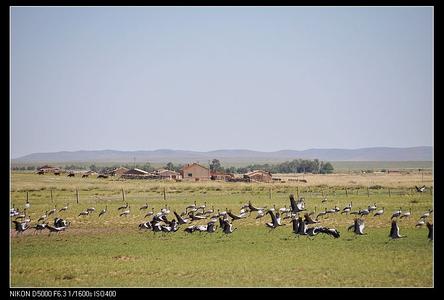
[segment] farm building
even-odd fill
[[[37,170],[38,172],[49,173],[60,173],[60,168],[58,167],[54,167],[49,165],[45,165],[43,166],[38,168]]]
[[[120,176],[124,174],[130,170],[124,167],[118,167],[120,168],[116,168],[109,172],[109,175],[114,176]]]
[[[261,170],[254,170],[254,171],[244,174],[244,178],[246,178],[250,180],[251,181],[264,182],[268,182],[272,181],[272,174],[269,172],[268,172]]]
[[[210,172],[211,180],[223,180],[227,181],[230,178],[234,178],[234,176],[235,175],[221,172]]]
[[[149,175],[149,172],[142,170],[141,169],[133,168],[134,169],[130,169],[124,173],[122,174],[127,175]]]
[[[179,173],[171,170],[162,169],[152,172],[157,175],[158,175],[160,179],[165,179],[172,180],[181,179],[182,177],[183,176]]]
[[[207,168],[201,165],[196,163],[191,163],[193,164],[189,164],[185,165],[180,171],[180,175],[181,174],[183,179],[186,180],[192,180],[196,181],[203,180],[209,180],[210,178],[210,172],[209,168]]]
[[[135,168],[129,170],[120,176],[121,178],[128,179],[157,179],[158,177],[158,175],[139,169]]]

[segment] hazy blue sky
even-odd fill
[[[86,8],[50,7],[12,7],[11,12],[11,152],[12,158],[36,152],[113,149],[118,150],[151,150],[167,148],[189,150],[244,149],[271,151],[283,149],[303,150],[310,148],[356,148],[372,146],[406,147],[433,144],[433,7],[308,7],[106,7]]]

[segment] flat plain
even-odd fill
[[[56,207],[57,213],[49,218],[62,217],[71,222],[70,228],[60,234],[36,233],[31,228],[18,236],[11,228],[10,247],[10,285],[14,287],[228,287],[427,287],[433,287],[433,243],[427,239],[428,228],[415,226],[421,215],[433,207],[433,177],[431,172],[422,174],[418,172],[314,175],[310,174],[278,175],[284,182],[262,183],[186,182],[84,178],[11,172],[11,205],[23,209],[27,196],[31,205],[28,211],[32,225],[48,210]],[[352,201],[354,211],[375,204],[386,212],[380,217],[364,216],[366,235],[356,236],[346,228],[353,223],[353,216],[339,213],[319,218],[321,225],[336,228],[342,235],[337,239],[321,235],[310,238],[293,235],[289,219],[284,220],[285,226],[270,230],[264,225],[271,220],[269,216],[257,220],[255,211],[245,219],[232,221],[236,230],[227,236],[218,229],[215,233],[185,233],[183,224],[176,233],[157,233],[139,230],[138,224],[148,220],[140,207],[145,204],[156,212],[166,206],[172,211],[181,212],[196,200],[197,205],[206,204],[206,208],[223,211],[229,209],[238,214],[242,205],[250,201],[254,205],[281,208],[289,205],[289,193],[305,198],[306,211],[319,211],[337,206],[342,208]],[[404,212],[411,210],[411,216],[398,220],[400,231],[406,238],[391,241],[388,237],[392,212],[401,208]],[[131,214],[120,217],[117,208],[128,202]],[[80,211],[92,206],[97,210],[88,216],[79,216]],[[424,193],[416,192],[414,185],[427,185]],[[106,215],[98,217],[98,212],[107,206]],[[68,205],[68,211],[57,212],[64,205]],[[306,183],[287,179],[306,179]],[[428,220],[433,223],[433,213]],[[195,222],[203,225],[209,221]]]

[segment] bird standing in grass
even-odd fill
[[[392,220],[391,227],[389,235],[389,237],[393,239],[402,238],[407,237],[405,236],[400,235],[399,229],[399,225],[398,227],[396,220]]]
[[[411,215],[411,207],[408,212],[404,212],[400,217],[400,219],[408,217],[412,216]]]
[[[107,212],[107,204],[106,207],[100,211],[99,216],[99,217],[103,215]]]
[[[365,235],[364,230],[365,226],[364,221],[363,219],[356,218],[355,217],[354,222],[351,226],[349,226],[347,230],[350,231],[352,228],[353,230],[353,232],[358,235]]]
[[[121,213],[120,214],[119,216],[128,216],[130,213],[130,206],[128,206],[128,209],[127,209]]]
[[[139,208],[139,210],[146,210],[148,207],[148,203],[146,203],[146,204]]]
[[[429,231],[428,234],[428,238],[429,240],[433,240],[433,224],[432,224],[429,222],[427,222],[427,227]]]
[[[125,206],[122,206],[118,208],[118,210],[127,209],[129,205],[128,206],[128,201]]]
[[[377,211],[376,212],[373,216],[381,216],[384,212],[384,207],[381,207],[383,208]]]
[[[402,212],[402,208],[398,209],[400,210],[394,212],[391,217],[391,219],[396,218],[400,216],[401,216]]]

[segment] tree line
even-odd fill
[[[264,163],[266,164],[251,164],[244,167],[223,167],[219,159],[213,159],[209,165],[210,170],[213,172],[217,172],[239,174],[243,174],[255,170],[262,170],[274,173],[305,173],[324,174],[333,173],[334,169],[330,162],[324,162],[317,159],[312,160],[300,159],[274,164]],[[76,165],[74,164],[64,166],[64,170],[90,170],[99,173],[107,173],[118,167],[124,167],[128,169],[137,168],[151,173],[157,169],[148,162],[145,163],[135,164],[128,163],[126,164],[115,164],[103,167],[99,167],[94,164],[88,166],[83,164]],[[169,162],[161,168],[179,172],[183,165],[181,164],[175,164]],[[28,166],[26,167],[13,167],[12,170],[36,170],[37,166]]]

